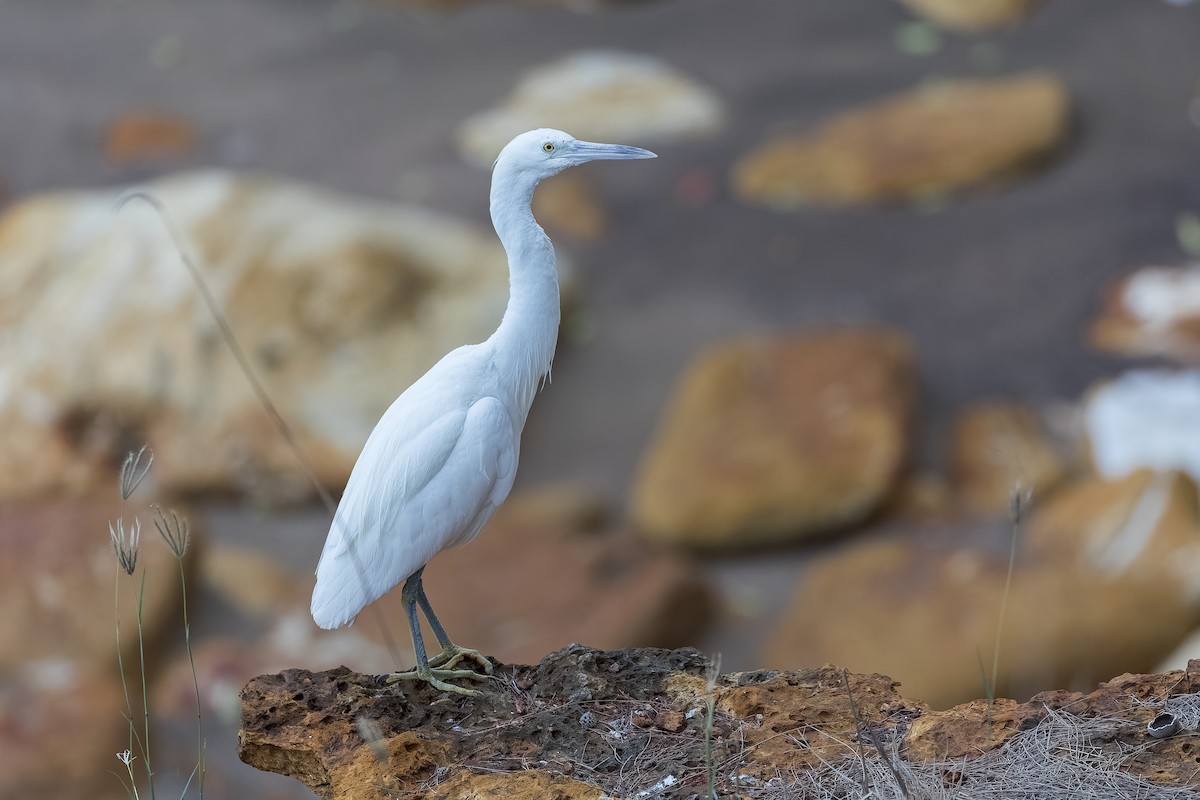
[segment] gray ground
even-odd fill
[[[1033,401],[1072,396],[1121,365],[1087,350],[1080,337],[1105,281],[1142,262],[1181,260],[1173,224],[1180,211],[1200,209],[1200,130],[1187,116],[1200,73],[1200,5],[1178,8],[1153,0],[1052,0],[1019,30],[976,38],[953,38],[930,58],[904,55],[893,44],[894,32],[910,16],[889,0],[663,0],[625,5],[596,14],[488,5],[446,15],[381,5],[288,0],[0,0],[0,172],[12,197],[58,187],[123,183],[151,176],[151,169],[110,167],[100,153],[104,126],[114,115],[132,108],[154,107],[196,120],[204,139],[198,155],[171,168],[214,165],[276,172],[371,196],[405,199],[486,224],[487,174],[457,159],[450,135],[462,119],[505,96],[523,70],[582,47],[613,47],[660,56],[722,94],[731,119],[722,135],[704,143],[658,147],[659,160],[594,170],[611,213],[613,234],[601,244],[573,248],[583,273],[591,337],[563,344],[549,390],[537,401],[526,432],[519,487],[575,476],[596,485],[618,504],[674,378],[689,355],[708,342],[733,334],[835,322],[881,322],[912,331],[921,358],[926,460],[933,462],[949,414],[967,402],[996,396]],[[773,131],[804,125],[846,105],[906,87],[930,75],[977,76],[998,56],[1002,72],[1048,67],[1064,77],[1074,99],[1074,141],[1049,170],[1004,191],[977,195],[935,214],[900,209],[782,214],[736,204],[723,186],[730,163]],[[217,527],[269,543],[290,540],[298,565],[314,562],[323,530],[320,513],[249,526],[241,513],[221,512]],[[769,587],[768,604],[782,601],[797,564],[775,555],[724,564],[717,570],[724,583]],[[721,185],[716,202],[694,209],[675,200],[675,182],[695,170],[709,171]],[[704,644],[724,651],[727,668],[752,667],[754,654],[743,628],[731,625]]]

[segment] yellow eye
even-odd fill
[[[554,144],[550,142],[543,143],[542,149],[547,153],[553,152],[555,148]]]

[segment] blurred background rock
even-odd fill
[[[335,496],[378,413],[441,353],[489,333],[504,304],[503,256],[487,225],[487,165],[510,134],[539,124],[658,150],[658,161],[556,179],[538,192],[537,213],[560,247],[566,311],[552,383],[533,406],[512,501],[474,544],[434,561],[428,590],[456,638],[504,660],[531,662],[573,640],[599,647],[691,644],[722,655],[726,670],[835,664],[900,679],[906,693],[942,707],[987,694],[1014,527],[1012,496],[1022,516],[994,688],[1018,699],[1200,656],[1184,639],[1200,622],[1200,381],[1195,372],[1200,334],[1200,242],[1200,7],[1180,2],[782,2],[778,0],[525,3],[103,0],[64,4],[0,0],[0,187],[0,594],[0,796],[123,797],[113,753],[129,745],[117,669],[108,521],[121,513],[115,471],[128,449],[149,442],[157,461],[128,514],[157,499],[187,510],[196,536],[187,557],[192,635],[208,745],[205,792],[212,797],[306,797],[292,782],[245,767],[233,757],[238,688],[254,674],[291,666],[385,672],[412,655],[391,651],[376,617],[403,633],[395,596],[349,630],[318,632],[307,615],[307,593],[328,518],[233,362],[161,227],[146,207],[114,208],[122,187],[148,184],[174,216],[266,386]],[[178,794],[195,762],[195,709],[172,560],[151,533],[141,543],[158,790]],[[131,609],[123,605],[121,641],[129,654]]]

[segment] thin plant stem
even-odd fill
[[[197,766],[193,773],[197,778],[199,798],[203,800],[204,792],[205,760],[206,744],[203,736],[201,700],[192,647],[190,640],[190,623],[188,617],[186,579],[182,556],[177,558],[180,573],[182,597],[182,608],[186,649],[188,655],[195,693],[197,724]],[[187,785],[182,792],[186,793]],[[189,785],[191,780],[189,776]]]
[[[120,571],[117,570],[114,591],[114,605],[117,655],[119,674],[123,691],[129,727],[129,750],[133,751],[134,739],[133,712],[128,688],[123,660],[120,626],[120,608],[119,603]]]
[[[142,746],[146,771],[152,800],[156,797],[155,792],[151,759],[150,727],[147,678],[144,648],[144,629],[143,618],[146,572],[143,568],[137,607],[139,656],[143,702],[144,739]]]
[[[1018,485],[1011,503],[1011,514],[1012,520],[1009,557],[1005,581],[1002,593],[994,644],[991,674],[987,683],[989,724],[993,711],[997,685],[1003,627],[1015,566],[1018,536],[1025,508],[1028,502],[1027,496]]]

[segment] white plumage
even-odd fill
[[[404,600],[417,658],[417,669],[392,678],[418,678],[450,691],[467,692],[438,678],[476,677],[473,671],[449,669],[467,656],[490,670],[490,663],[477,653],[452,644],[432,612],[421,586],[421,570],[437,552],[473,538],[508,495],[516,474],[522,430],[535,393],[553,358],[559,323],[558,280],[552,243],[532,216],[530,204],[537,182],[571,166],[599,159],[653,158],[654,154],[639,148],[581,142],[557,130],[542,129],[519,135],[503,149],[493,168],[490,215],[510,261],[510,299],[500,326],[486,342],[454,349],[398,397],[376,425],[353,469],[318,564],[311,608],[315,623],[328,629],[351,622],[364,607],[404,580]],[[419,602],[438,638],[443,653],[427,661],[415,612]]]

